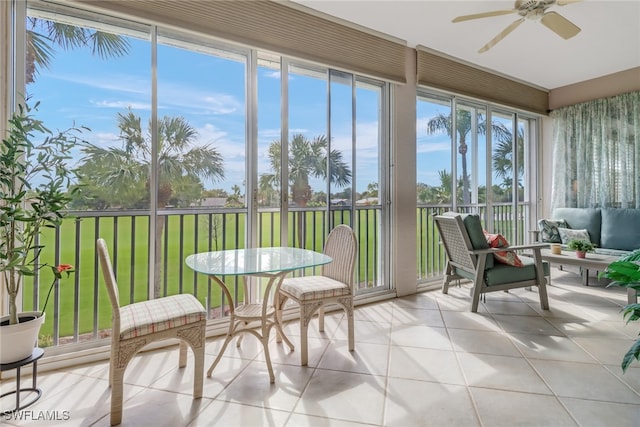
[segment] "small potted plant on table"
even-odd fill
[[[594,248],[593,244],[587,240],[580,240],[574,239],[569,241],[567,247],[571,250],[575,250],[577,258],[585,258],[587,252],[593,252]]]

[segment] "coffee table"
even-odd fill
[[[605,270],[607,266],[618,259],[618,257],[591,253],[587,253],[586,258],[578,258],[574,251],[563,250],[560,254],[553,254],[550,249],[541,249],[541,255],[542,259],[553,264],[568,265],[577,266],[581,268],[582,285],[589,286],[589,277],[588,273],[589,269],[601,271]],[[523,255],[527,255],[525,252]]]

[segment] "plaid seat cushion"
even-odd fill
[[[288,278],[284,280],[280,289],[291,295],[300,301],[319,299],[323,299],[342,296],[346,296],[351,294],[351,290],[346,284],[324,276],[303,276],[305,277]]]
[[[120,339],[126,339],[146,335],[204,320],[206,316],[206,311],[200,302],[191,294],[180,294],[131,304],[120,308],[121,324]]]

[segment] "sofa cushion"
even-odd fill
[[[495,261],[509,265],[517,267],[521,267],[523,266],[522,262],[519,257],[515,251],[501,251],[493,253]],[[505,248],[509,246],[507,239],[501,234],[493,234],[485,232],[486,239],[489,244],[491,248]]]
[[[556,218],[563,218],[569,226],[569,228],[576,229],[586,229],[589,234],[591,242],[596,246],[601,246],[601,226],[602,222],[601,213],[601,209],[597,208],[555,208],[551,217]]]
[[[640,209],[612,208],[604,208],[602,211],[602,218],[601,247],[614,249],[631,251],[640,248]]]
[[[561,243],[561,238],[558,231],[558,227],[566,228],[570,228],[564,219],[540,219],[538,222],[538,229],[540,232],[541,242],[557,243]]]
[[[591,242],[590,235],[586,229],[575,229],[563,228],[559,227],[558,230],[561,238],[562,244],[566,245],[572,240],[578,240]]]

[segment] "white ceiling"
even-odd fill
[[[609,0],[588,0],[563,6],[553,5],[548,11],[556,11],[583,30],[574,37],[566,41],[538,22],[527,20],[503,40],[482,55],[477,50],[519,17],[516,13],[456,23],[450,22],[455,16],[514,8],[515,1],[453,0],[446,1],[414,0],[292,0],[315,10],[403,40],[411,47],[421,45],[467,62],[546,89],[551,89],[640,66],[640,0],[613,1]]]

